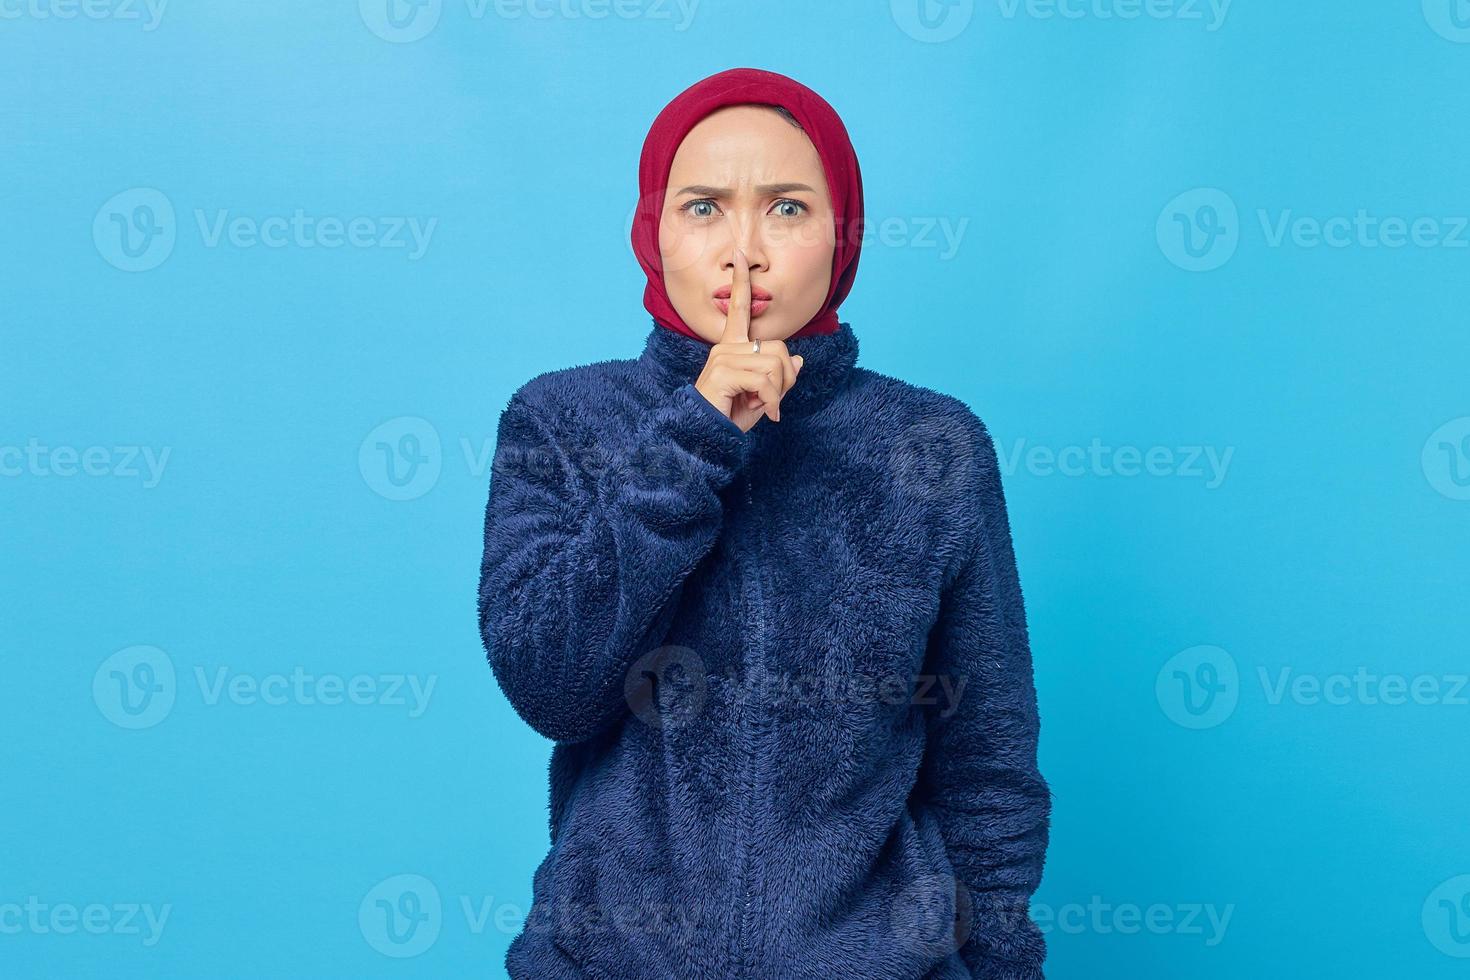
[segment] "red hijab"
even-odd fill
[[[782,106],[798,120],[821,158],[833,207],[836,242],[831,282],[826,303],[813,319],[791,336],[798,337],[836,332],[839,325],[837,308],[851,290],[858,264],[864,220],[863,195],[859,165],[847,132],[837,112],[817,93],[787,76],[754,68],[733,68],[708,77],[685,89],[658,114],[644,142],[639,167],[640,194],[631,231],[633,249],[647,277],[643,303],[659,325],[703,341],[678,315],[665,290],[658,232],[671,164],[680,143],[697,123],[716,109],[739,104],[764,103]]]

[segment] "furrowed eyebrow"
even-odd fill
[[[728,188],[719,188],[707,185],[691,185],[678,190],[677,195],[691,194],[718,199],[728,199],[734,194],[733,190]],[[757,186],[756,190],[759,195],[772,195],[803,191],[815,194],[814,188],[802,183],[778,183]]]

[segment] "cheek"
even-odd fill
[[[659,244],[666,282],[670,290],[674,288],[674,280],[679,279],[679,273],[694,269],[710,244],[710,237],[707,226],[692,224],[677,213],[666,213],[660,223]]]
[[[830,243],[822,241],[795,243],[783,257],[785,267],[792,272],[794,281],[800,284],[801,293],[812,302],[819,302],[824,299],[830,282],[834,250]]]

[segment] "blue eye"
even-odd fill
[[[707,206],[717,209],[717,204],[711,199],[705,198],[692,200],[680,206],[679,210],[698,220],[705,220],[714,216],[712,212],[696,211],[697,207]],[[798,210],[793,213],[785,213],[778,216],[793,219],[802,217],[809,209],[804,203],[791,199],[781,199],[776,202],[776,208],[786,204]]]

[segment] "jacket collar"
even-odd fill
[[[785,344],[790,355],[802,354],[803,364],[797,381],[781,401],[782,418],[810,415],[826,404],[848,379],[857,359],[858,341],[849,323],[841,322],[836,332],[786,339]],[[638,360],[641,366],[669,390],[696,380],[709,356],[710,344],[654,323]]]

